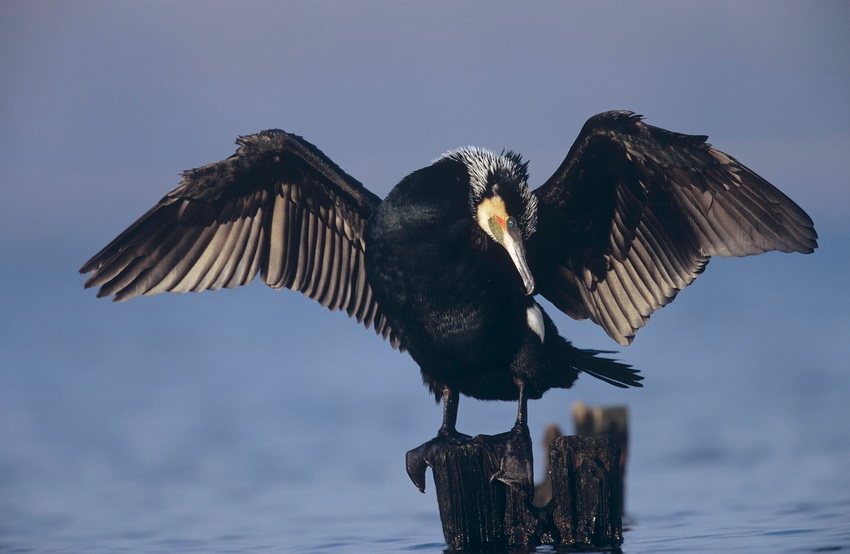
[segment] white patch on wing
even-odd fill
[[[530,329],[539,336],[541,342],[544,342],[545,336],[545,325],[542,310],[536,302],[527,308],[527,322]]]

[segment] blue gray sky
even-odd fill
[[[326,412],[345,421],[344,405],[323,405],[321,400],[350,390],[357,399],[398,404],[400,421],[422,412],[423,423],[407,440],[414,447],[438,427],[439,413],[420,384],[415,365],[341,315],[328,313],[296,293],[269,291],[257,283],[236,291],[144,298],[116,306],[83,289],[77,267],[177,184],[179,172],[230,156],[236,136],[276,127],[304,136],[381,197],[404,176],[448,150],[465,145],[517,150],[530,160],[532,187],[543,182],[562,160],[586,118],[605,109],[629,109],[646,115],[649,123],[680,132],[701,134],[786,192],[814,218],[822,247],[812,256],[771,254],[743,260],[718,260],[670,306],[657,313],[632,346],[621,349],[590,322],[574,322],[550,309],[563,334],[580,346],[622,350],[620,357],[645,369],[647,389],[631,396],[586,378],[571,393],[557,393],[531,406],[533,422],[540,423],[578,397],[632,403],[647,418],[660,395],[676,393],[684,405],[704,415],[723,401],[814,384],[849,389],[850,319],[848,210],[850,206],[850,4],[843,1],[795,2],[341,2],[54,2],[5,0],[0,7],[0,117],[3,129],[0,153],[0,300],[3,436],[34,450],[5,455],[19,465],[63,438],[50,435],[45,406],[80,433],[132,434],[136,450],[154,456],[161,438],[187,418],[182,402],[202,387],[218,406],[307,399],[317,401],[311,418]],[[469,432],[498,432],[510,426],[513,408],[466,402],[460,412]],[[108,425],[117,410],[137,408],[162,424],[146,434],[150,419],[129,430]],[[776,368],[776,382],[748,376],[753,366]]]
[[[293,324],[309,319],[311,332],[296,343],[337,344],[356,342],[381,353],[385,347],[340,315],[330,315],[292,293],[263,291],[208,293],[192,299],[162,297],[113,306],[82,290],[74,269],[177,184],[179,172],[232,154],[234,137],[274,126],[303,135],[381,197],[405,174],[428,163],[444,151],[464,145],[515,149],[531,160],[532,185],[542,182],[559,164],[587,116],[607,109],[630,109],[646,115],[650,123],[681,132],[710,135],[710,141],[778,186],[813,215],[823,246],[812,256],[774,254],[745,260],[719,260],[671,306],[658,313],[622,357],[646,365],[677,364],[657,354],[698,350],[701,356],[722,356],[712,363],[796,357],[818,366],[846,365],[849,334],[847,258],[850,237],[845,220],[850,200],[850,41],[847,3],[536,2],[522,6],[499,2],[10,2],[3,2],[0,34],[4,91],[0,106],[4,131],[0,162],[3,195],[0,245],[3,255],[4,294],[17,309],[3,309],[4,326],[15,328],[44,325],[28,301],[88,321],[109,315],[157,326],[188,310],[214,311],[224,295],[242,294],[224,319],[245,317],[272,302],[268,319],[250,319],[251,325],[272,327],[289,336]],[[581,345],[614,348],[599,328],[558,317],[562,333]]]

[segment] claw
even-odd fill
[[[428,442],[416,448],[411,450],[406,453],[406,467],[408,475],[411,480],[421,493],[425,493],[426,475],[426,469],[429,464],[426,460]]]
[[[420,492],[424,493],[426,484],[426,470],[428,466],[433,467],[431,460],[432,454],[436,453],[439,449],[448,445],[456,445],[471,440],[469,436],[457,432],[449,433],[441,430],[436,437],[411,450],[406,453],[406,467],[408,475],[411,480]]]

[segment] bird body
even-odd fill
[[[445,385],[465,395],[486,400],[518,400],[517,379],[524,381],[529,398],[538,398],[551,387],[569,387],[579,375],[572,365],[580,359],[593,357],[567,346],[539,305],[526,291],[507,251],[489,237],[476,218],[470,217],[470,196],[475,196],[467,161],[451,155],[404,178],[377,208],[369,220],[365,232],[367,277],[383,312],[422,371],[424,381],[439,398]],[[498,197],[511,194],[508,204],[515,206],[517,219],[527,208],[518,189],[530,199],[520,161],[473,149],[466,155],[498,162],[517,171],[513,192],[506,189],[504,180]],[[536,214],[532,206],[529,216],[532,224]]]
[[[560,167],[536,190],[529,189],[526,165],[517,154],[469,148],[452,151],[403,179],[382,201],[303,138],[276,129],[238,138],[239,150],[226,160],[185,172],[182,183],[80,268],[91,275],[85,286],[100,286],[99,295],[124,300],[148,293],[197,291],[248,284],[258,273],[268,286],[300,291],[331,310],[343,310],[411,354],[421,369],[423,380],[444,404],[443,423],[435,441],[463,439],[455,428],[459,394],[481,399],[518,400],[517,422],[500,452],[507,453],[497,479],[526,486],[530,481],[530,455],[526,446],[526,398],[538,398],[550,388],[569,388],[581,372],[621,387],[640,386],[641,376],[627,365],[575,347],[559,335],[552,320],[534,298],[539,293],[568,316],[597,322],[615,342],[628,345],[653,312],[670,302],[704,270],[711,256],[743,256],[772,251],[811,253],[818,245],[811,218],[784,194],[729,155],[712,148],[703,136],[683,135],[648,125],[632,112],[612,110],[589,118]],[[421,490],[431,441],[408,454],[408,472]]]

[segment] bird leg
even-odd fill
[[[441,447],[450,444],[457,444],[470,440],[469,436],[458,432],[456,428],[459,393],[445,386],[442,391],[443,399],[443,420],[436,437],[407,452],[406,457],[406,466],[409,477],[417,488],[424,493],[425,489],[426,470],[430,463],[431,455]]]
[[[448,438],[453,437],[458,438],[459,435],[466,439],[470,437],[460,434],[456,428],[458,407],[459,403],[459,393],[453,390],[448,387],[444,387],[443,392],[443,420],[441,426],[438,431],[438,437],[444,437]]]
[[[517,417],[514,427],[509,432],[494,436],[493,439],[497,439],[496,447],[504,449],[500,454],[500,463],[499,470],[492,475],[491,481],[498,480],[509,486],[527,490],[530,494],[533,489],[533,459],[531,438],[527,422],[527,396],[524,383],[518,379],[516,382],[519,393]]]
[[[494,469],[489,481],[498,480],[509,486],[527,491],[530,495],[533,490],[533,460],[531,439],[527,423],[527,396],[524,383],[517,380],[519,395],[516,423],[509,432],[491,436],[481,435],[472,438],[457,431],[456,426],[459,394],[446,386],[443,390],[443,421],[436,437],[407,452],[406,459],[406,469],[411,480],[421,492],[425,492],[426,472],[428,466],[432,466],[431,461],[440,449],[448,446],[466,443],[470,440],[483,446],[488,466]]]

